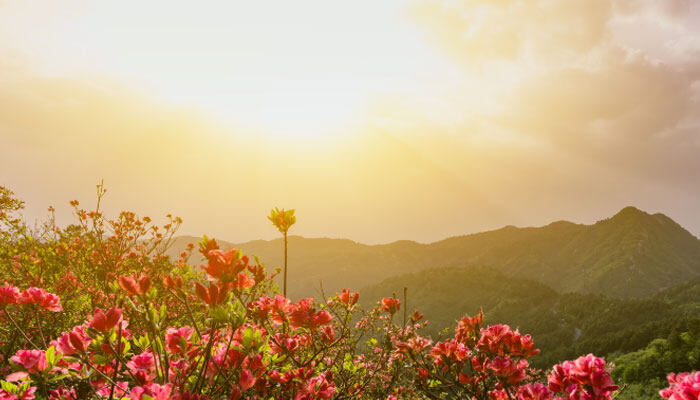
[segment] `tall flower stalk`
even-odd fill
[[[275,207],[271,212],[268,218],[283,236],[284,242],[284,262],[283,293],[286,298],[287,294],[287,284],[288,254],[288,245],[287,234],[290,227],[296,222],[296,218],[294,215],[295,209],[286,210]]]

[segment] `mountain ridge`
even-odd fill
[[[322,280],[326,292],[333,292],[345,287],[356,288],[367,286],[392,276],[440,267],[483,266],[493,268],[509,276],[531,279],[545,284],[560,292],[572,292],[602,294],[619,297],[643,297],[700,275],[700,240],[670,218],[660,213],[650,214],[629,205],[612,216],[588,225],[561,220],[537,227],[517,227],[509,225],[494,230],[449,237],[439,241],[425,244],[408,240],[376,245],[363,244],[347,239],[289,237],[290,293],[293,297],[313,296]],[[257,255],[268,267],[282,265],[282,239],[256,240],[237,244],[220,241],[221,247],[236,247],[251,255]],[[187,241],[197,241],[192,237],[178,237],[171,253],[176,255]]]

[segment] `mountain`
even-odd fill
[[[633,207],[626,207],[610,218],[588,225],[559,221],[540,227],[519,228],[510,226],[491,231],[455,237],[428,244],[404,241],[380,245],[366,245],[344,239],[310,239],[294,236],[289,237],[289,280],[290,296],[297,297],[317,295],[321,280],[326,293],[333,293],[345,287],[356,288],[367,286],[393,276],[436,268],[477,266],[490,267],[510,277],[540,282],[559,292],[602,294],[615,297],[644,297],[700,276],[700,240],[664,214],[650,214]],[[246,254],[256,254],[268,267],[282,265],[282,243],[280,239],[268,241],[259,240],[238,244],[219,242],[225,247],[231,246],[242,249]],[[194,238],[179,237],[170,254],[178,254],[188,241],[198,241]]]
[[[539,367],[547,367],[555,363],[582,354],[593,353],[599,356],[610,356],[643,348],[656,338],[668,336],[677,327],[684,327],[691,321],[700,321],[700,303],[680,303],[668,301],[662,296],[641,299],[635,298],[622,299],[601,295],[572,293],[560,294],[544,284],[525,279],[511,277],[493,269],[484,267],[432,269],[393,277],[360,290],[360,302],[365,306],[370,306],[378,299],[396,293],[409,313],[417,308],[429,322],[427,333],[435,339],[447,328],[451,334],[457,320],[466,314],[472,316],[483,309],[486,325],[505,323],[532,335],[536,344],[543,352],[532,361]],[[680,286],[668,291],[674,293],[683,292],[687,287]],[[408,287],[406,302],[403,298],[403,287]]]

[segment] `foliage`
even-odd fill
[[[473,313],[482,310],[488,318],[521,328],[537,337],[542,354],[533,358],[532,363],[539,368],[548,368],[554,364],[581,354],[591,353],[611,357],[643,348],[654,339],[667,336],[674,328],[682,329],[700,314],[689,313],[687,305],[666,302],[662,298],[622,299],[590,294],[560,294],[543,284],[530,280],[510,277],[493,269],[484,267],[435,269],[393,277],[378,284],[360,290],[365,299],[386,296],[405,287],[409,288],[409,302],[420,306],[421,310],[432,323],[427,329],[430,334],[436,335],[459,319],[462,312]],[[669,288],[668,293],[675,292]]]
[[[678,373],[691,370],[700,370],[700,320],[696,319],[688,322],[683,328],[675,327],[667,337],[656,339],[643,349],[622,355],[615,359],[615,369],[612,375],[619,381],[649,387],[655,387],[660,388],[661,383],[668,373]]]
[[[503,324],[483,326],[483,313],[461,318],[453,332],[440,341],[423,333],[427,324],[416,310],[409,319],[396,317],[406,304],[391,296],[363,308],[357,294],[346,289],[329,298],[291,300],[276,293],[273,277],[262,264],[235,249],[222,250],[215,240],[204,237],[198,247],[207,263],[199,268],[188,263],[195,246],[190,244],[174,261],[164,254],[181,220],[168,214],[165,226],[154,226],[150,219],[125,211],[113,220],[105,219],[98,208],[105,191],[99,184],[96,210],[87,212],[76,202],[71,203],[78,223],[62,229],[54,224],[52,216],[39,228],[32,230],[17,215],[22,206],[7,189],[2,188],[0,277],[5,283],[0,288],[0,348],[2,352],[0,399],[77,399],[90,398],[146,400],[224,399],[451,399],[464,398],[497,400],[610,399],[617,388],[605,361],[591,354],[557,364],[548,373],[532,367],[530,359],[539,353],[531,337]]]
[[[343,239],[289,237],[290,246],[294,249],[292,260],[295,273],[290,276],[290,296],[294,298],[315,296],[321,280],[325,289],[334,292],[348,286],[360,288],[378,283],[393,276],[438,268],[484,266],[495,269],[510,278],[531,280],[544,284],[561,293],[569,292],[617,297],[647,297],[659,291],[700,276],[700,240],[663,214],[648,214],[632,207],[627,207],[614,216],[589,225],[561,221],[537,228],[518,228],[510,226],[487,232],[454,237],[428,244],[405,241],[376,245],[367,245]],[[235,247],[275,265],[282,265],[281,240],[269,241],[256,240],[250,242],[235,244],[220,242],[223,247]],[[182,238],[170,254],[176,255],[191,238]]]

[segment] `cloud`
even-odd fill
[[[575,2],[502,0],[498,1],[418,1],[410,8],[411,14],[425,29],[426,36],[464,71],[464,82],[453,82],[452,99],[469,98],[475,82],[489,82],[500,90],[478,94],[481,99],[497,105],[491,112],[473,114],[474,102],[461,101],[463,120],[448,134],[441,130],[442,123],[434,121],[432,133],[481,139],[490,152],[503,154],[504,158],[491,160],[501,174],[513,174],[513,189],[523,180],[531,183],[530,193],[541,190],[549,194],[542,200],[554,204],[567,196],[556,191],[575,191],[579,197],[594,192],[600,197],[595,202],[611,204],[623,197],[634,203],[644,198],[659,209],[683,209],[682,215],[698,232],[700,219],[691,209],[700,196],[696,183],[700,177],[700,54],[699,38],[700,5],[689,1],[596,0]],[[527,198],[527,188],[519,187],[516,197]],[[593,206],[583,204],[581,199],[569,198],[582,209]],[[536,179],[546,179],[550,184],[535,184]]]
[[[587,51],[608,37],[609,33],[606,25],[612,14],[612,3],[602,0],[580,1],[526,1],[504,0],[487,2],[472,0],[463,2],[451,1],[419,1],[410,6],[410,12],[418,22],[426,26],[429,37],[441,46],[453,57],[466,65],[477,66],[484,62],[499,60],[514,60],[530,57],[534,58],[567,55],[560,52],[573,53]]]

